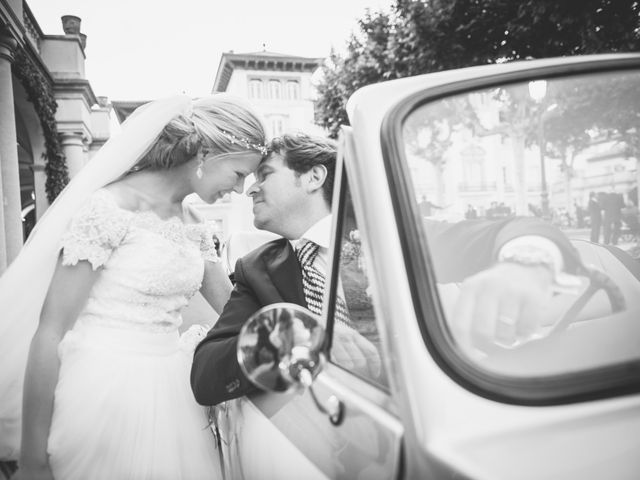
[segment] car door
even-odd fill
[[[384,355],[379,336],[368,277],[373,265],[365,255],[360,243],[358,224],[347,179],[342,168],[343,153],[339,157],[334,200],[334,217],[331,270],[325,293],[325,325],[328,338],[326,353],[328,360],[312,387],[317,400],[323,408],[339,408],[341,418],[333,420],[317,406],[309,390],[283,394],[260,393],[226,403],[216,408],[215,421],[220,437],[221,450],[226,477],[236,479],[354,479],[382,479],[397,478],[401,468],[401,444],[403,428],[398,418],[397,408],[390,392],[384,365]],[[333,322],[337,302],[345,302],[348,313],[347,325]]]
[[[637,218],[638,153],[637,130],[640,60],[637,56],[560,59],[451,71],[366,88],[350,99],[349,112],[358,159],[348,167],[363,222],[364,249],[376,254],[373,284],[390,366],[394,395],[404,427],[404,474],[409,478],[541,479],[637,478],[640,467],[640,288],[637,244],[621,237],[620,217]],[[456,308],[469,278],[496,265],[504,237],[469,256],[469,237],[434,234],[439,226],[453,225],[461,233],[466,227],[487,225],[496,231],[520,221],[536,225],[536,236],[561,232],[573,247],[564,250],[562,275],[543,301],[533,305],[535,322],[519,329],[507,317],[495,323],[493,344],[480,344],[470,332],[480,309],[474,310],[469,323],[457,323]],[[591,190],[602,204],[594,209],[592,225],[579,224],[574,205],[585,207]],[[593,227],[600,211],[603,225],[609,207],[608,229]],[[570,252],[578,253],[581,269]],[[545,84],[546,95],[537,90]]]

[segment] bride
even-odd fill
[[[0,459],[19,458],[18,478],[59,479],[176,479],[221,478],[219,460],[205,410],[195,403],[189,385],[189,372],[192,355],[188,343],[180,340],[181,309],[198,289],[215,310],[220,312],[232,288],[215,252],[212,233],[204,224],[190,223],[181,201],[193,191],[210,204],[229,191],[242,192],[244,180],[258,165],[266,151],[263,125],[248,105],[233,96],[217,95],[193,101],[184,96],[153,102],[137,110],[125,123],[121,133],[111,139],[70,183],[40,221],[17,259],[0,279],[0,303],[4,311],[0,323],[0,351],[7,352],[0,367]]]

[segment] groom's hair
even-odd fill
[[[298,175],[308,172],[313,166],[320,165],[324,165],[327,171],[327,175],[323,185],[323,196],[328,205],[331,205],[335,173],[335,169],[337,154],[337,145],[335,141],[319,136],[313,136],[302,133],[295,134],[285,134],[279,137],[273,138],[269,144],[268,150],[273,153],[277,153],[283,156],[286,165]]]

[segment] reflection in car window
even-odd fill
[[[338,269],[339,284],[331,286],[337,288],[335,313],[344,309],[341,303],[346,307],[346,318],[341,318],[342,314],[334,313],[334,327],[331,354],[331,361],[352,372],[384,388],[388,385],[381,358],[382,352],[377,324],[372,301],[372,294],[367,273],[368,263],[362,247],[361,236],[353,208],[351,196],[347,187],[341,227],[339,270]]]
[[[439,326],[462,358],[491,373],[521,377],[537,377],[578,372],[640,359],[640,219],[638,205],[640,142],[637,119],[640,115],[640,73],[625,71],[548,79],[484,89],[427,103],[410,113],[403,126],[404,152],[415,198],[416,221],[425,241],[423,246],[433,263],[446,322]],[[506,292],[537,289],[545,269],[551,280],[538,297],[523,293],[523,302],[495,290],[498,284]],[[489,274],[526,266],[527,276],[515,276],[500,284]],[[486,316],[492,321],[478,322]]]

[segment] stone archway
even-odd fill
[[[25,240],[35,225],[36,219],[36,196],[34,168],[34,159],[29,132],[19,110],[17,108],[15,112],[18,154],[20,189],[21,213],[23,232],[23,239]]]

